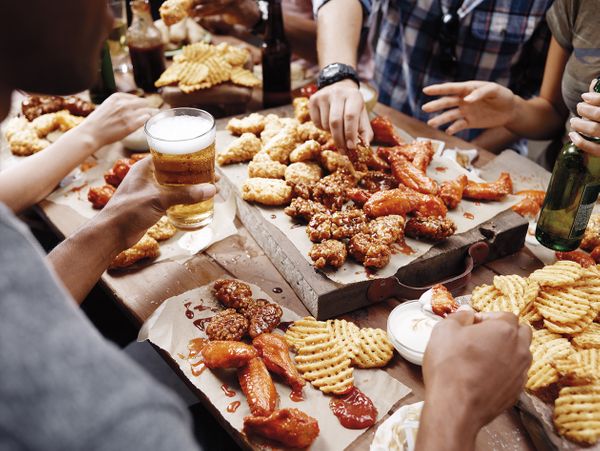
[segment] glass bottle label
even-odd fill
[[[580,204],[572,226],[569,238],[574,238],[580,236],[585,231],[593,210],[600,191],[600,184],[595,184],[586,186],[582,195]]]

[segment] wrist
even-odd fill
[[[318,90],[343,81],[349,81],[355,84],[358,89],[360,83],[358,75],[355,69],[349,65],[341,63],[332,63],[322,68],[317,78],[317,84]]]
[[[522,121],[520,112],[521,112],[525,100],[519,96],[513,94],[513,99],[512,108],[509,114],[507,121],[502,125],[512,133],[514,133],[513,129],[515,125]]]
[[[73,129],[73,134],[77,135],[77,140],[79,145],[85,151],[87,155],[90,155],[106,144],[101,137],[101,133],[95,132],[94,127],[84,123]]]

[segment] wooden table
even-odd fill
[[[139,327],[164,300],[227,275],[255,283],[272,295],[273,299],[301,315],[309,314],[306,309],[282,276],[277,271],[246,230],[238,223],[239,234],[226,239],[210,247],[206,252],[193,256],[183,264],[167,261],[159,262],[127,275],[104,274],[101,282],[116,301]],[[503,449],[518,450],[535,450],[526,433],[515,410],[503,414],[482,430],[477,439],[477,450]],[[490,283],[495,274],[515,274],[526,275],[541,266],[540,262],[524,248],[516,254],[480,267],[474,272],[469,286],[464,289],[465,294],[478,284]],[[470,149],[473,145],[429,127],[425,124],[379,104],[374,112],[389,117],[397,125],[412,135],[442,140],[454,147]],[[386,371],[412,389],[412,394],[401,401],[400,405],[413,403],[423,399],[424,389],[420,367],[410,364],[396,354]],[[59,235],[68,235],[85,220],[68,207],[45,201],[40,204],[42,214]],[[343,316],[363,327],[377,327],[385,329],[388,315],[399,302],[394,299]],[[229,428],[228,424],[201,393],[197,392],[200,399],[241,446],[247,447],[244,437]],[[373,437],[376,427],[365,433],[352,445],[351,449],[367,449]],[[480,157],[475,165],[483,165],[494,156],[481,148]]]

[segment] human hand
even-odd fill
[[[338,149],[355,149],[359,138],[365,143],[370,143],[373,137],[373,133],[363,98],[357,85],[354,81],[346,79],[322,88],[310,97],[310,117],[317,127],[330,131]]]
[[[211,198],[216,194],[216,187],[211,184],[204,184],[172,187],[158,184],[154,176],[152,160],[150,156],[132,166],[128,173],[109,202],[97,216],[100,223],[110,224],[115,228],[116,238],[120,240],[122,249],[128,248],[140,240],[144,233],[163,216],[167,208],[173,205],[198,203]]]
[[[443,97],[424,104],[422,110],[428,113],[433,113],[445,110],[445,111],[429,120],[427,124],[436,128],[448,123],[452,124],[445,130],[449,134],[454,134],[462,130],[472,128],[492,128],[506,125],[514,117],[516,97],[511,90],[496,83],[477,81],[469,81],[467,82],[445,83],[425,87],[423,91],[426,95]]]
[[[222,15],[225,23],[231,25],[237,24],[250,27],[257,23],[261,15],[256,1],[252,0],[195,0],[192,14],[196,21],[208,16]]]
[[[583,102],[578,103],[577,108],[577,112],[582,118],[572,118],[570,121],[571,131],[568,136],[574,144],[579,148],[595,156],[600,156],[600,144],[588,140],[582,137],[580,133],[590,137],[600,137],[600,93],[594,92],[594,87],[599,80],[594,79],[590,86],[590,91],[581,95]]]
[[[513,405],[524,386],[532,357],[529,349],[532,333],[529,326],[520,325],[516,316],[509,313],[487,313],[483,315],[477,315],[471,310],[462,309],[437,325],[434,329],[424,357],[423,373],[426,390],[426,402],[445,404],[454,409],[457,423],[461,421],[460,414],[468,415],[467,423],[474,440],[477,431],[506,409]]]
[[[105,145],[119,141],[142,126],[157,110],[149,106],[146,100],[131,94],[121,93],[115,93],[110,96],[89,115],[79,126],[74,129],[81,133],[87,133],[94,141],[95,150]]]

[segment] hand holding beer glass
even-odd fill
[[[144,128],[153,160],[157,182],[162,185],[173,187],[215,182],[215,139],[216,133],[214,117],[203,110],[192,108],[175,108],[158,113],[149,120]],[[167,210],[167,214],[172,223],[178,228],[192,230],[201,228],[211,223],[214,209],[214,197],[196,204],[172,206]]]

